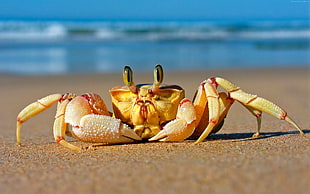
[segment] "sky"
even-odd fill
[[[68,19],[231,19],[270,19],[289,18],[306,19],[310,17],[310,0],[108,0],[28,0],[0,0],[0,18],[24,18],[47,19],[51,18]]]

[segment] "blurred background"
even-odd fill
[[[310,66],[310,38],[309,1],[275,0],[246,1],[242,0],[233,1],[227,0],[210,1],[202,0],[168,0],[162,1],[148,0],[117,0],[113,1],[91,0],[86,1],[68,0],[31,0],[25,1],[12,0],[0,2],[0,73],[26,74],[30,75],[37,74],[97,73],[118,72],[122,71],[124,65],[130,65],[137,71],[148,71],[153,69],[154,65],[159,63],[169,70],[185,70],[247,68],[286,67]]]

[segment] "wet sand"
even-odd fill
[[[229,113],[223,128],[218,134],[212,135],[200,144],[194,145],[192,140],[176,143],[158,143],[160,142],[106,146],[99,146],[80,152],[72,151],[54,142],[52,131],[53,121],[56,105],[25,123],[22,129],[22,147],[15,146],[15,132],[16,116],[21,109],[37,99],[52,93],[73,92],[79,94],[90,92],[98,93],[103,97],[109,108],[111,108],[108,90],[114,86],[122,84],[121,72],[116,74],[36,76],[0,75],[0,152],[0,183],[1,193],[139,193],[307,193],[310,189],[310,101],[310,68],[286,68],[247,70],[219,70],[192,72],[165,72],[165,83],[181,85],[186,91],[186,96],[192,98],[196,89],[201,81],[209,77],[218,76],[224,77],[241,87],[245,91],[262,96],[274,102],[284,108],[293,119],[304,129],[305,135],[301,136],[293,126],[268,115],[263,114],[262,136],[256,139],[251,137],[256,130],[256,119],[236,102]],[[134,77],[135,83],[152,82],[152,72],[147,73],[135,73]],[[91,145],[68,138],[67,140],[76,145],[85,147]]]

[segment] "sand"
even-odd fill
[[[53,119],[55,112],[55,106],[26,122],[22,129],[22,147],[15,146],[15,122],[18,112],[25,106],[39,98],[52,93],[74,92],[79,94],[87,92],[94,92],[100,94],[111,108],[108,91],[111,87],[122,84],[121,72],[114,74],[38,76],[0,75],[0,152],[0,183],[1,193],[183,193],[307,193],[310,189],[310,112],[310,70],[306,68],[284,68],[241,70],[219,70],[192,72],[166,72],[164,82],[182,85],[186,92],[187,97],[192,98],[197,87],[202,80],[214,76],[222,76],[232,81],[246,91],[257,94],[277,103],[286,110],[289,114],[305,131],[305,135],[301,136],[292,125],[265,114],[263,115],[262,136],[256,139],[250,137],[256,129],[256,119],[238,103],[234,104],[227,118],[223,128],[219,133],[210,137],[198,145],[194,145],[192,140],[176,143],[163,143],[159,142],[95,147],[86,151],[78,152],[72,151],[54,142],[52,131]],[[152,82],[152,72],[147,73],[136,73],[134,78],[136,82]],[[91,145],[68,138],[73,144],[85,147]]]

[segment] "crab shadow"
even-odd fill
[[[259,137],[253,137],[253,133],[233,133],[211,134],[203,141],[224,141],[231,142],[231,141],[235,142],[250,141],[254,141],[268,138],[281,136],[286,135],[290,135],[294,134],[298,135],[300,133],[297,131],[290,131],[286,132],[261,132]],[[114,146],[127,145],[126,143],[122,144],[105,144],[97,143],[99,144],[95,144],[84,146],[83,149],[86,150],[93,149],[95,150],[100,147]],[[146,139],[145,141],[141,141],[130,143],[131,145],[134,144],[149,143]],[[198,139],[198,137],[189,137],[191,138],[187,138],[187,140],[193,141]],[[304,134],[310,133],[310,129],[305,129],[303,130]],[[73,140],[70,142],[76,142],[79,140]],[[155,143],[160,143],[158,142],[152,142]]]
[[[264,139],[268,138],[281,136],[286,135],[299,134],[299,132],[297,131],[289,131],[287,132],[261,132],[259,137],[253,137],[253,134],[255,133],[231,133],[215,134],[211,134],[203,141],[215,141],[219,140],[236,141],[250,141]],[[303,130],[304,134],[310,133],[310,131],[309,129],[305,129]],[[187,139],[190,140],[196,140],[199,138],[193,137],[191,137]]]

